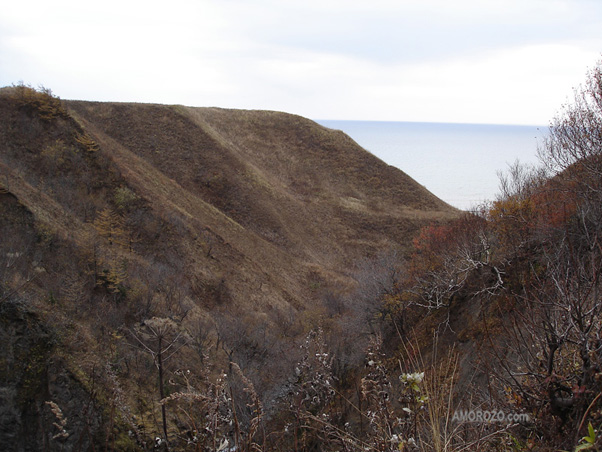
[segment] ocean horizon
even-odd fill
[[[315,120],[319,124],[332,129],[342,130],[361,146],[388,164],[400,169],[441,199],[453,206],[463,210],[469,210],[486,201],[493,200],[499,191],[499,173],[504,172],[517,160],[526,164],[539,164],[537,152],[547,132],[547,126],[411,122],[332,120]]]

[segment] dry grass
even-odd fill
[[[61,331],[62,353],[72,357],[68,365],[74,374],[88,372],[80,367],[83,362],[115,362],[116,373],[132,372],[124,390],[150,430],[153,423],[153,366],[133,356],[121,329],[155,315],[178,319],[183,328],[192,330],[194,321],[207,318],[207,340],[221,364],[228,365],[226,341],[254,348],[245,342],[262,327],[266,336],[255,338],[271,358],[293,344],[294,339],[319,323],[324,315],[321,296],[329,290],[341,293],[354,289],[353,268],[358,260],[372,257],[391,247],[403,248],[427,220],[453,218],[458,212],[441,202],[405,174],[382,163],[342,133],[329,130],[301,117],[272,112],[238,111],[151,105],[49,101],[45,93],[42,98],[61,110],[55,115],[45,107],[25,108],[15,99],[15,89],[1,91],[0,114],[0,215],[15,203],[27,213],[27,225],[10,223],[8,215],[0,216],[0,227],[26,250],[21,267],[12,265],[0,281],[2,285],[25,280],[43,269],[19,295],[45,315],[45,322]],[[115,244],[97,230],[95,220],[107,209],[119,216],[126,239]],[[102,279],[104,270],[120,267],[120,283],[108,290]],[[231,318],[232,328],[220,332],[217,318]],[[276,361],[258,379],[266,386]],[[194,369],[201,364],[188,356],[182,363]],[[0,255],[0,268],[6,268],[4,253]],[[1,250],[15,254],[5,242]],[[277,337],[283,344],[268,342]]]
[[[302,293],[304,284],[293,275],[303,275],[302,268],[312,264],[322,266],[326,272],[340,273],[353,260],[376,254],[389,239],[404,245],[425,221],[454,217],[454,211],[400,171],[393,169],[366,152],[341,132],[329,130],[301,117],[273,112],[206,109],[144,105],[67,102],[68,107],[106,149],[142,198],[150,200],[157,211],[177,212],[183,217],[190,234],[201,225],[217,232],[231,249],[223,252],[234,256],[228,261],[229,273],[244,275],[242,279],[259,280],[264,279],[240,260],[240,256],[246,256],[273,279],[280,279],[277,285],[292,293]],[[244,283],[234,289],[235,297],[247,298],[254,291]],[[279,299],[271,299],[269,305],[279,305]],[[187,245],[183,247],[194,253],[194,248]]]

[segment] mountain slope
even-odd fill
[[[428,221],[455,218],[458,213],[409,177],[366,152],[342,132],[330,130],[304,118],[283,113],[174,106],[64,101],[23,86],[0,90],[0,233],[0,301],[3,337],[9,345],[1,354],[0,382],[8,410],[2,416],[2,435],[20,441],[14,450],[39,450],[48,432],[26,430],[32,418],[42,425],[52,416],[45,402],[52,399],[62,406],[76,431],[91,422],[103,427],[107,396],[98,396],[118,381],[128,390],[128,411],[136,405],[140,419],[155,419],[159,410],[152,357],[138,347],[146,321],[161,317],[187,338],[185,347],[168,365],[203,372],[207,355],[216,363],[236,362],[255,380],[258,390],[278,390],[275,382],[287,379],[282,363],[296,359],[295,341],[313,327],[336,316],[325,312],[325,296],[352,292],[358,285],[356,274],[359,263],[393,250],[403,252],[417,230]],[[14,358],[22,348],[31,349],[44,337],[46,346],[25,354],[18,366]],[[149,421],[140,421],[150,433],[159,427]],[[116,434],[98,427],[99,438]],[[75,447],[75,435],[66,442],[67,449]],[[128,427],[113,427],[123,433]]]
[[[307,265],[316,265],[325,271],[339,272],[356,260],[376,253],[394,243],[404,244],[423,220],[454,215],[453,211],[402,172],[383,163],[362,149],[341,132],[331,131],[303,118],[274,112],[240,111],[147,105],[101,104],[81,102],[67,102],[68,107],[116,163],[127,182],[159,211],[165,209],[183,214],[188,228],[206,228],[243,255],[261,264],[267,274],[274,275],[279,267],[289,273],[301,273]]]

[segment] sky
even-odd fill
[[[598,0],[255,0],[174,0],[168,1],[88,0],[0,0],[0,87],[21,82],[35,86],[43,85],[62,98],[104,101],[144,102],[284,111],[315,119],[368,120],[547,125],[602,56],[602,2]]]

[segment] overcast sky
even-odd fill
[[[314,119],[340,119],[492,123],[546,125],[599,59],[602,51],[602,0],[366,0],[182,0],[140,1],[0,0],[0,86],[21,82],[46,86],[62,98],[75,99],[147,102],[288,111]]]

